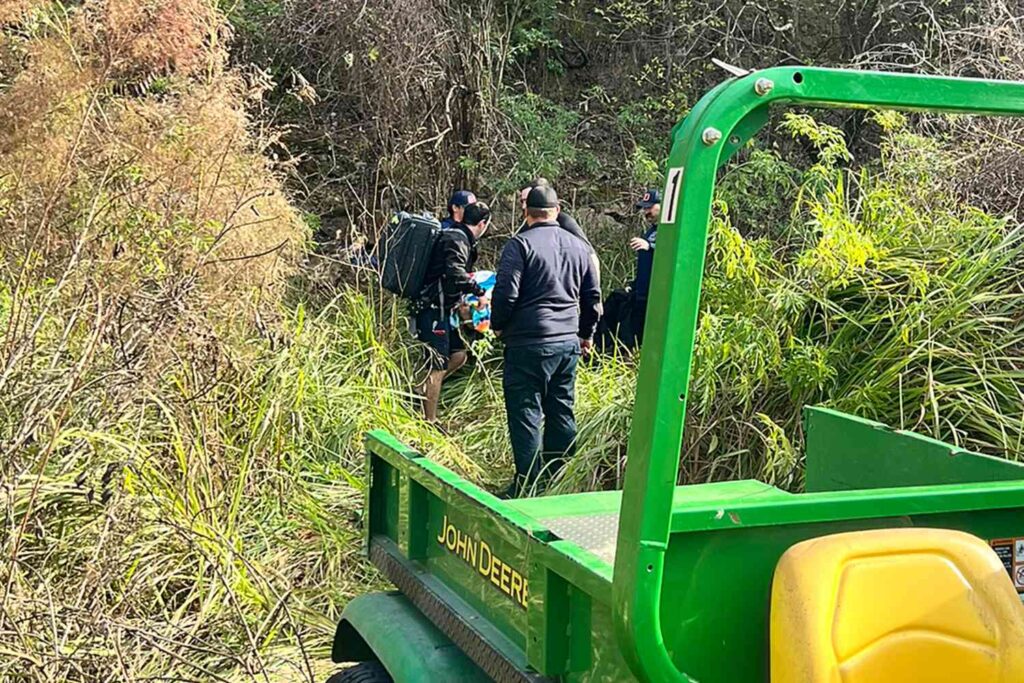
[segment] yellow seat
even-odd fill
[[[985,542],[967,533],[933,529],[894,529],[840,534],[803,542],[788,549],[775,570],[771,609],[771,683],[1024,683],[1024,608],[1004,566]]]

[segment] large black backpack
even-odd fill
[[[378,244],[381,265],[381,284],[383,288],[397,295],[411,299],[418,297],[422,292],[432,252],[442,230],[440,223],[429,215],[416,215],[400,212],[393,217]]]

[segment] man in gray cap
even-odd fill
[[[505,343],[503,389],[516,473],[509,495],[518,495],[535,484],[540,475],[553,476],[574,450],[576,427],[574,412],[575,375],[580,354],[589,352],[601,309],[601,294],[598,274],[587,243],[563,229],[558,222],[558,197],[550,185],[531,188],[526,199],[526,226],[504,246],[499,263],[496,284],[492,294],[491,327]]]

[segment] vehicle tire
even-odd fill
[[[327,679],[326,683],[394,683],[394,681],[383,666],[377,661],[366,661],[345,669],[336,673]]]

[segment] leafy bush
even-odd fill
[[[484,182],[500,194],[515,190],[532,177],[541,176],[552,178],[561,177],[579,158],[579,149],[573,144],[572,133],[579,120],[579,115],[539,95],[529,92],[520,94],[508,92],[498,100],[502,114],[507,117],[511,137],[508,144],[493,151],[495,160],[487,169],[488,177]]]
[[[755,152],[747,163],[731,172],[726,187],[734,205],[721,204],[712,222],[711,255],[698,342],[694,396],[699,397],[690,417],[687,475],[699,479],[712,475],[765,476],[763,455],[772,452],[757,424],[766,415],[797,443],[799,410],[804,403],[820,403],[1004,457],[1017,457],[1024,427],[1018,408],[1022,375],[1009,349],[1020,348],[1021,266],[1024,250],[1021,229],[963,204],[948,186],[949,157],[934,141],[914,135],[897,120],[887,116],[882,159],[874,166],[855,173],[839,166],[850,157],[838,131],[802,116],[786,118],[782,128],[806,139],[819,151],[818,162],[802,173],[794,192],[787,186],[794,173],[770,152]],[[760,199],[781,186],[798,201],[787,225],[770,230],[771,241],[755,231],[746,239],[733,228],[733,205],[763,215]],[[925,157],[929,163],[906,165],[905,160]],[[777,475],[797,481],[796,470]],[[756,216],[746,216],[746,225],[757,225]]]

